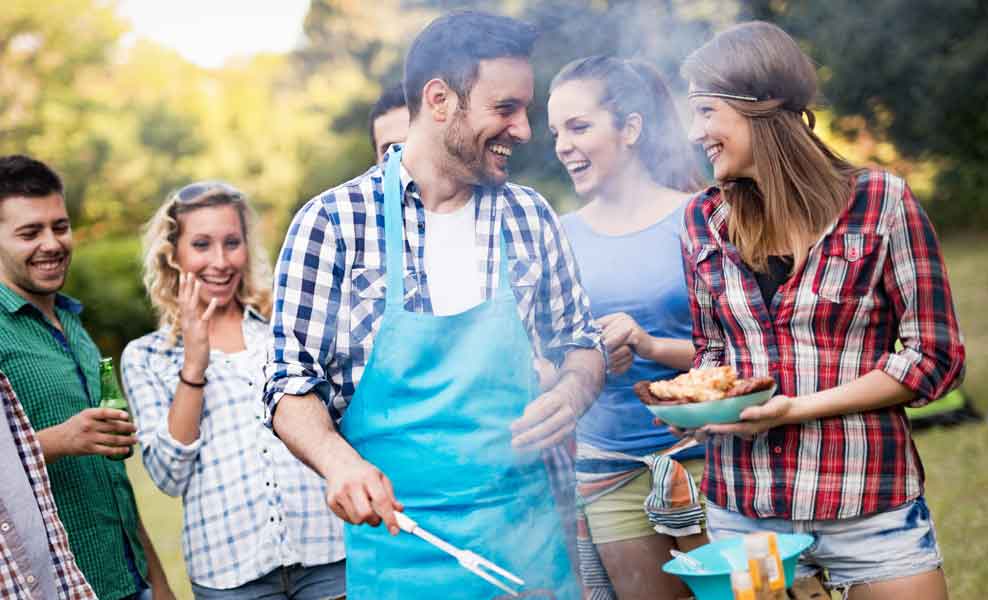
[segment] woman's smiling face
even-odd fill
[[[243,233],[243,225],[238,209],[228,204],[198,208],[178,216],[181,232],[176,242],[175,259],[182,271],[192,273],[200,283],[200,303],[206,307],[212,298],[217,298],[217,308],[228,306],[236,297],[248,259],[248,252]]]
[[[575,190],[580,196],[587,197],[600,192],[612,178],[618,176],[627,160],[632,159],[632,152],[625,133],[615,127],[614,118],[611,112],[599,102],[603,87],[599,82],[584,80],[570,80],[553,89],[548,102],[548,118],[549,128],[555,140],[555,155],[565,167],[573,182]]]
[[[702,145],[705,152],[712,165],[715,178],[719,181],[743,178],[757,179],[751,144],[751,125],[750,120],[720,98],[697,96],[690,99],[690,105],[692,117],[688,135],[691,142]],[[695,89],[691,83],[690,92]]]

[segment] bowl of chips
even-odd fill
[[[745,408],[765,403],[775,394],[776,382],[770,377],[739,378],[733,366],[718,367],[693,369],[670,380],[652,382],[644,381],[635,384],[634,391],[652,414],[666,424],[682,429],[693,429],[712,424],[734,423],[740,421],[740,414]]]

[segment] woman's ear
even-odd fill
[[[634,146],[638,141],[641,135],[643,127],[643,120],[640,113],[634,112],[627,116],[621,131],[622,141],[629,147]]]
[[[457,100],[457,95],[443,79],[434,78],[427,82],[423,89],[422,101],[424,111],[431,115],[434,120],[438,122],[446,121],[449,116],[453,112],[451,108],[455,108]]]

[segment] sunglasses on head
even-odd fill
[[[205,196],[217,192],[236,198],[243,198],[242,192],[228,184],[220,181],[204,181],[202,182],[196,182],[185,186],[174,193],[173,198],[180,203],[187,203],[201,199]]]

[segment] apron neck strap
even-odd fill
[[[400,163],[403,149],[399,149],[390,155],[385,165],[384,176],[385,253],[386,261],[386,308],[394,307],[400,309],[403,305],[404,280],[403,275],[404,270],[403,265],[404,260],[402,194],[400,175]]]
[[[398,149],[389,156],[384,168],[384,184],[385,249],[386,263],[386,308],[402,309],[403,305],[404,283],[404,264],[403,214],[402,207],[403,197],[400,178],[400,166],[403,149]],[[500,299],[513,297],[510,284],[507,247],[502,229],[499,222],[497,229],[500,248],[499,278],[496,296]],[[492,210],[496,210],[496,203]]]

